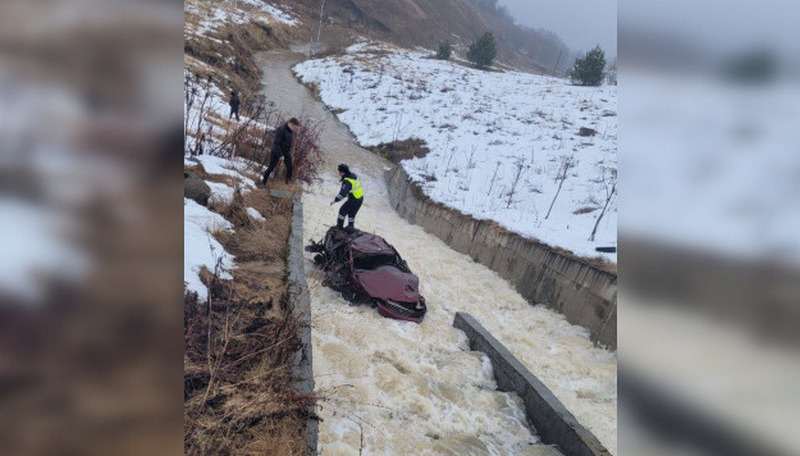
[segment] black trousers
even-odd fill
[[[340,207],[338,216],[337,225],[339,228],[343,228],[345,219],[347,217],[349,217],[348,228],[354,228],[354,219],[361,206],[363,202],[363,196],[359,199],[349,199]]]
[[[281,157],[281,154],[271,154],[271,157],[269,165],[263,176],[263,182],[265,183],[274,169],[277,165]],[[293,170],[291,154],[284,154],[283,157],[286,168],[286,182],[288,183],[292,175]]]

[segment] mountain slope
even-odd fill
[[[544,32],[526,31],[479,8],[467,0],[324,0],[323,42],[326,38],[333,41],[345,35],[361,35],[406,47],[422,46],[433,50],[443,41],[450,41],[460,56],[465,55],[468,45],[485,32],[492,31],[498,39],[498,61],[529,70],[544,72],[553,68],[552,61],[560,52],[564,52],[564,62],[569,51],[561,42]],[[309,36],[316,36],[319,24],[320,0],[300,0],[291,2],[290,8],[303,19]]]

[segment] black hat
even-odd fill
[[[337,169],[339,170],[337,171],[347,174],[351,173],[350,172],[348,165],[344,164],[340,164]]]

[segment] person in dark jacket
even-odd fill
[[[299,123],[296,118],[292,118],[277,129],[271,150],[271,156],[269,165],[262,178],[262,184],[266,184],[267,181],[282,155],[286,169],[286,176],[285,180],[287,184],[292,176],[293,167],[292,166],[292,156],[291,156],[293,140],[293,135],[299,127]]]
[[[339,164],[338,169],[342,184],[340,192],[330,204],[331,206],[345,198],[348,200],[340,207],[337,223],[337,227],[341,229],[344,225],[345,218],[349,218],[347,229],[350,232],[354,231],[354,219],[363,202],[364,193],[357,176],[350,171],[348,165],[344,164]]]
[[[236,91],[231,91],[231,96],[229,102],[230,110],[229,119],[235,115],[237,121],[240,121],[239,115],[239,111],[240,101],[238,95]]]

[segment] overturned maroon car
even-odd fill
[[[349,232],[332,226],[327,232],[323,241],[313,242],[306,247],[307,251],[316,253],[314,260],[326,273],[324,284],[335,290],[340,291],[344,297],[352,301],[376,305],[381,316],[420,323],[424,317],[427,310],[424,297],[419,294],[419,281],[396,250],[380,236],[356,230]]]

